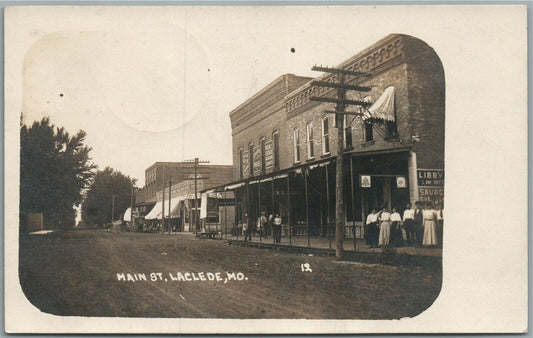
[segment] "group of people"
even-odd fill
[[[265,212],[263,211],[259,217],[256,222],[249,223],[247,214],[244,215],[243,225],[244,241],[252,240],[252,235],[258,235],[266,239],[271,235],[272,235],[275,243],[280,243],[281,239],[282,221],[279,213],[276,213],[275,216],[271,214],[267,217]]]
[[[385,204],[381,207],[379,212],[374,208],[367,218],[365,229],[365,236],[366,244],[373,248],[380,246],[403,246],[406,240],[408,245],[427,246],[433,247],[442,244],[443,222],[443,210],[440,204],[434,209],[431,202],[420,202],[416,201],[414,210],[409,202],[407,205],[402,218],[394,207],[391,214]]]

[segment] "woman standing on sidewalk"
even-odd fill
[[[391,222],[391,229],[390,240],[392,244],[398,247],[403,246],[403,240],[401,224],[401,217],[399,213],[397,212],[396,208],[393,208],[390,220]]]
[[[424,234],[423,239],[423,246],[433,246],[437,245],[436,221],[436,212],[433,210],[430,201],[424,205],[424,210],[422,211],[423,221]]]
[[[367,216],[365,231],[365,236],[366,244],[371,246],[369,247],[372,248],[377,247],[378,239],[378,228],[377,230],[378,215],[375,209],[372,209],[371,213]]]
[[[386,206],[384,206],[380,214],[379,219],[380,226],[379,239],[379,246],[387,246],[389,245],[390,237],[390,233],[391,223],[390,219],[391,215],[388,211]]]
[[[282,227],[281,223],[282,223],[280,215],[279,216],[279,212],[275,217],[273,221],[273,227],[272,225],[273,230],[274,242],[276,243],[280,243],[281,239],[281,227]]]

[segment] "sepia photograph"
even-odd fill
[[[517,6],[330,6],[313,6],[37,7],[5,7],[6,125],[6,193],[12,196],[6,215],[6,282],[6,295],[16,290],[6,306],[7,332],[56,333],[317,333],[454,332],[443,319],[454,321],[454,300],[468,301],[453,286],[469,291],[466,274],[454,273],[454,269],[468,269],[469,259],[478,260],[473,236],[497,200],[490,200],[483,211],[464,203],[466,191],[491,187],[468,179],[470,170],[486,165],[483,147],[506,153],[485,142],[476,152],[468,143],[487,139],[477,118],[463,115],[486,113],[492,129],[495,117],[470,101],[462,108],[458,102],[480,100],[458,65],[480,72],[456,39],[463,36],[469,48],[476,39],[488,58],[498,58],[485,36],[503,26],[514,38],[503,43],[516,66],[509,68],[510,81],[525,76],[525,7]],[[525,237],[505,257],[519,263],[505,275],[514,281],[495,280],[479,272],[483,300],[500,283],[520,286],[514,296],[504,291],[496,301],[504,314],[516,319],[480,328],[473,323],[465,324],[464,332],[527,331],[527,254],[527,223],[520,222],[518,214],[526,212],[527,187],[519,192],[526,197],[509,223]],[[514,96],[526,99],[512,111],[518,119],[527,120],[527,82],[521,79]],[[30,308],[34,321],[25,328],[13,315]],[[511,184],[527,178],[527,161],[516,166]],[[519,130],[498,136],[516,144],[528,135]],[[493,28],[477,21],[485,15],[495,19]],[[441,25],[446,22],[465,31],[456,33]],[[505,154],[521,159],[523,148]],[[480,193],[475,205],[494,195]],[[478,26],[460,26],[471,17]],[[482,30],[481,36],[468,35],[473,28]],[[471,299],[471,306],[485,306]]]

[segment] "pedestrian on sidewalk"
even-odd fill
[[[409,246],[414,244],[415,240],[415,232],[416,230],[414,218],[415,214],[415,210],[412,207],[411,203],[407,203],[406,210],[404,210],[403,217],[403,223],[406,234],[406,239]]]
[[[390,240],[393,245],[397,247],[399,247],[403,246],[403,240],[401,224],[401,217],[399,213],[397,212],[396,208],[393,208],[392,211],[390,218],[391,224],[391,229]]]
[[[422,213],[423,217],[423,225],[424,229],[423,246],[433,246],[437,245],[436,221],[436,212],[432,208],[431,202],[427,202],[424,206],[424,209]]]
[[[371,212],[367,217],[365,229],[365,243],[371,247],[369,248],[373,248],[377,247],[378,241],[378,227],[377,229],[378,215],[375,208]]]
[[[423,226],[423,219],[422,210],[423,206],[421,202],[417,201],[415,204],[414,223],[415,221],[415,243],[418,247],[422,245],[424,231]]]
[[[244,213],[243,224],[244,239],[245,243],[248,239],[251,241],[251,232],[252,230],[249,224],[248,215]]]
[[[436,213],[436,223],[437,241],[437,245],[441,247],[442,247],[443,239],[443,202],[439,204],[438,204],[435,211]]]
[[[282,223],[281,218],[279,213],[277,213],[273,221],[273,230],[274,242],[276,243],[280,243],[281,241],[281,235]]]
[[[379,246],[388,246],[390,241],[390,240],[391,218],[390,220],[391,215],[388,211],[387,207],[385,205],[382,209],[378,218],[380,228],[379,237]]]

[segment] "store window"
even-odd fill
[[[326,116],[322,118],[322,153],[324,154],[328,154],[330,153],[329,140],[329,126],[328,117]]]
[[[295,128],[293,132],[293,146],[294,154],[294,163],[299,163],[300,161],[300,146],[299,133],[299,129],[297,128]]]
[[[259,143],[260,143],[261,161],[261,172],[262,174],[266,173],[266,168],[265,149],[265,138],[263,137],[261,137]]]
[[[307,155],[308,159],[313,159],[314,157],[314,153],[313,134],[313,127],[312,122],[308,122],[310,123],[307,123]]]
[[[254,169],[253,166],[253,154],[254,148],[253,143],[250,143],[248,149],[249,147],[249,176],[253,176]]]

